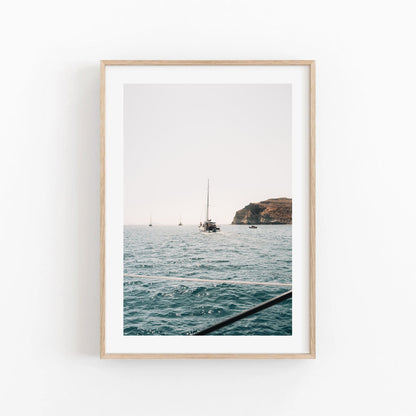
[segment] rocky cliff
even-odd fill
[[[236,212],[232,224],[252,224],[256,225],[263,224],[292,224],[292,199],[288,198],[274,198],[256,203],[251,203],[243,208]]]

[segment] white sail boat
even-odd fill
[[[150,220],[149,224],[150,228],[152,225],[152,216],[150,216]]]
[[[217,227],[216,223],[209,218],[209,180],[208,178],[207,195],[206,215],[206,219],[203,224],[202,222],[201,222],[199,227],[202,232],[215,232],[220,231],[220,227]]]

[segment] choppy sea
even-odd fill
[[[292,283],[292,225],[261,225],[256,229],[249,229],[247,225],[222,225],[219,233],[201,233],[197,226],[124,226],[124,335],[189,335],[266,301],[290,289],[288,287],[229,284],[204,282],[159,280],[139,277],[127,277],[126,274],[138,276],[183,277],[187,278],[265,282]],[[292,335],[292,300],[288,299],[256,314],[215,331],[210,335]]]

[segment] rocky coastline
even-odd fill
[[[292,198],[272,198],[264,201],[249,204],[236,212],[232,224],[261,225],[267,225],[292,224]]]

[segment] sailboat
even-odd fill
[[[206,219],[203,224],[201,221],[199,227],[201,232],[215,232],[220,231],[220,227],[217,227],[216,223],[209,218],[209,180],[208,178],[207,195],[206,218]]]
[[[181,216],[180,219],[178,226],[182,226],[183,225],[181,221]]]
[[[152,217],[150,216],[149,228],[150,227],[152,226]]]

